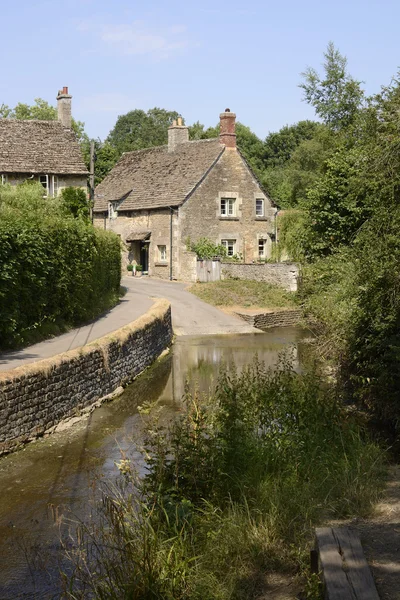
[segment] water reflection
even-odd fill
[[[140,434],[141,420],[136,406],[157,401],[164,406],[167,415],[179,409],[187,379],[193,387],[195,380],[200,391],[207,393],[216,380],[221,363],[234,363],[238,369],[252,362],[255,354],[269,366],[274,365],[283,347],[292,346],[296,363],[301,362],[302,343],[305,332],[298,328],[278,328],[264,334],[178,338],[171,354],[144,374],[115,401],[96,410],[89,419],[64,432],[39,441],[12,455],[0,459],[0,600],[15,598],[59,598],[59,588],[57,556],[59,548],[59,525],[53,517],[67,508],[80,519],[86,516],[92,488],[96,486],[96,478],[113,477],[116,473],[115,461],[120,459],[122,451],[139,463],[141,456],[134,441]]]

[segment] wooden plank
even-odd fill
[[[346,574],[343,570],[343,564],[337,540],[334,535],[332,528],[316,528],[316,542],[319,553],[322,572],[325,589],[325,597],[331,600],[357,600],[346,576]]]
[[[347,528],[333,528],[333,534],[339,546],[344,568],[347,578],[356,598],[361,600],[379,600],[379,598],[372,575],[365,557],[359,537]]]

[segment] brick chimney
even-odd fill
[[[71,111],[71,102],[72,96],[68,94],[68,87],[63,87],[63,89],[58,92],[57,99],[57,103],[58,119],[62,124],[66,128],[71,129],[72,114]]]
[[[182,119],[180,116],[177,121],[174,120],[172,125],[168,129],[168,152],[172,152],[180,145],[189,141],[189,131],[188,127],[182,124]]]
[[[236,140],[235,125],[236,115],[235,113],[231,113],[229,108],[226,108],[224,113],[220,113],[220,143],[225,145],[227,149],[228,148],[236,148]]]

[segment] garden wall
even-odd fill
[[[288,291],[297,291],[299,275],[299,266],[294,263],[257,263],[253,264],[231,263],[221,263],[222,273],[222,279],[233,278],[243,280],[253,280],[266,282],[283,288]]]
[[[14,450],[24,443],[44,434],[62,420],[76,415],[82,410],[115,391],[119,386],[128,384],[160,355],[164,349],[170,345],[172,338],[171,308],[167,300],[157,300],[147,313],[132,323],[88,345],[57,356],[11,370],[0,374],[0,454]]]

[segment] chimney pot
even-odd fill
[[[182,119],[180,116],[177,121],[177,125],[181,127],[182,125]]]
[[[236,114],[231,112],[229,108],[227,108],[224,113],[220,113],[220,143],[225,145],[226,148],[236,149],[236,139],[235,126]]]

